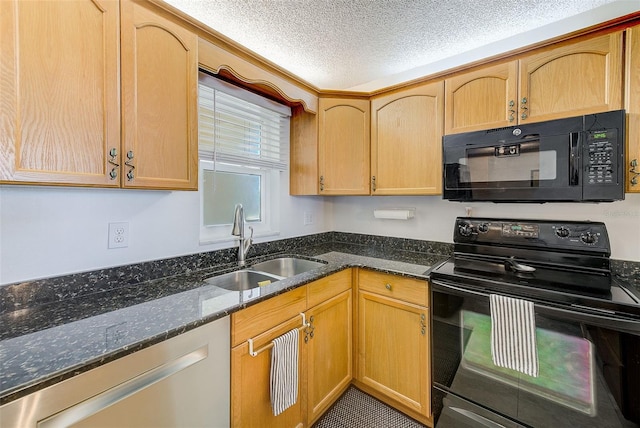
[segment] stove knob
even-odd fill
[[[478,226],[478,231],[482,233],[487,233],[489,229],[489,225],[487,223],[483,223]]]
[[[586,232],[582,234],[580,238],[582,242],[588,245],[592,245],[596,243],[598,239],[597,235],[590,232]]]
[[[565,238],[569,236],[570,234],[570,232],[568,228],[562,226],[556,229],[556,235],[561,238]]]
[[[459,225],[459,232],[461,236],[467,237],[471,236],[474,232],[474,229],[472,225],[468,223],[464,223]]]

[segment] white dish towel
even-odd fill
[[[272,410],[275,417],[297,402],[298,390],[298,352],[299,330],[296,328],[274,339],[271,354],[270,389],[270,393]]]
[[[491,332],[491,348],[493,363],[497,366],[519,371],[533,377],[537,377],[539,368],[536,341],[535,310],[533,302],[499,295],[490,294],[490,305],[492,325]]]

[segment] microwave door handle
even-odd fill
[[[542,315],[547,314],[557,316],[574,321],[592,324],[633,334],[640,335],[640,320],[631,320],[619,318],[609,315],[603,309],[602,314],[586,313],[577,309],[583,309],[591,311],[599,310],[579,305],[571,305],[575,308],[574,310],[558,308],[535,303],[535,311]],[[442,289],[443,292],[450,291],[455,295],[489,299],[489,294],[463,288],[436,280],[432,280],[433,289]]]
[[[581,168],[580,162],[579,141],[580,137],[580,133],[574,132],[570,134],[570,152],[569,175],[569,186],[579,186],[580,167]]]

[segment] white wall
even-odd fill
[[[0,186],[0,285],[15,282],[84,271],[231,247],[231,242],[213,245],[198,245],[198,192],[141,191],[121,190],[18,186]],[[281,197],[281,234],[278,238],[257,239],[256,242],[311,234],[332,230],[446,242],[452,242],[453,222],[455,217],[465,215],[465,206],[472,206],[474,216],[604,221],[607,225],[612,243],[612,258],[640,261],[640,195],[627,195],[625,201],[597,204],[501,204],[485,203],[465,204],[443,201],[438,197],[292,197],[284,191]],[[129,221],[131,243],[126,249],[107,249],[108,222]],[[416,218],[406,221],[374,219],[374,208],[412,207],[416,209]],[[306,210],[313,214],[314,225],[303,226],[303,214]]]
[[[199,246],[199,192],[175,191],[151,191],[20,186],[0,186],[0,285],[15,282],[171,257],[231,247],[233,242]],[[323,197],[292,197],[284,190],[281,195],[281,236],[254,240],[259,242],[311,234],[333,230],[330,205]],[[108,249],[108,222],[129,222],[130,242],[128,248]],[[304,226],[303,221],[305,211],[313,214],[313,224]],[[287,177],[283,177],[282,189],[288,189]]]
[[[446,242],[452,242],[454,218],[458,216],[465,216],[465,207],[472,207],[472,216],[479,217],[525,218],[602,221],[606,224],[610,236],[613,258],[640,262],[640,194],[627,194],[624,201],[597,204],[589,203],[506,204],[484,203],[475,203],[469,204],[445,201],[438,197],[333,197],[333,213],[335,228],[338,231],[389,236]],[[381,208],[416,208],[415,219],[403,221],[399,220],[374,219],[373,210]]]

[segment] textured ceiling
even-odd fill
[[[321,89],[348,89],[370,91],[547,39],[617,17],[640,9],[640,0],[368,0],[164,0],[187,14]]]

